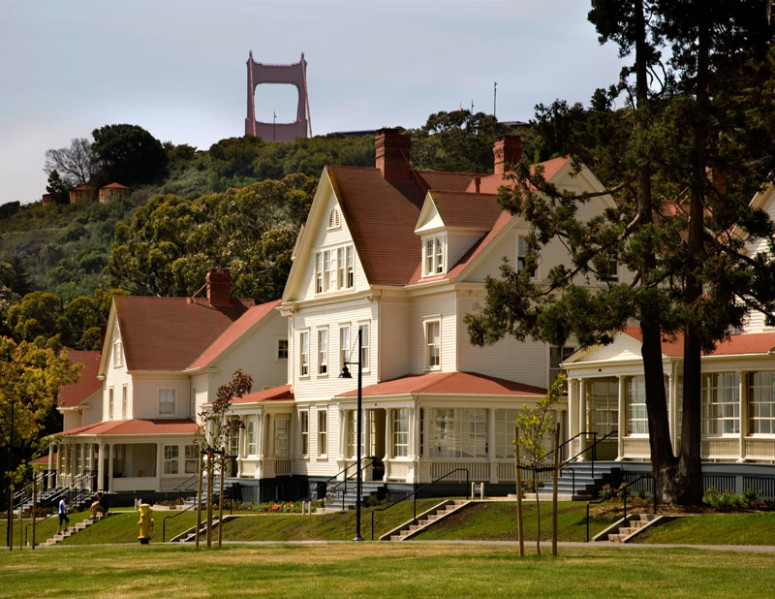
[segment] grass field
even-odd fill
[[[769,596],[775,586],[773,555],[743,554],[686,549],[638,548],[560,548],[560,557],[537,557],[529,546],[526,558],[520,559],[515,546],[436,543],[342,543],[295,545],[230,546],[209,551],[171,545],[68,547],[0,553],[0,597],[17,598],[83,597],[112,599],[123,597],[223,597],[236,596],[302,598],[357,597],[381,598],[546,597],[662,597],[677,598],[712,597],[757,598]]]

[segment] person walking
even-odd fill
[[[59,520],[59,524],[57,534],[59,534],[64,531],[67,531],[67,525],[69,525],[69,519],[67,515],[68,508],[66,502],[66,498],[63,496],[60,500],[58,510]]]

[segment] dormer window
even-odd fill
[[[431,276],[444,273],[446,269],[445,259],[447,242],[446,235],[442,234],[425,238],[423,247],[424,276]]]
[[[329,214],[328,225],[329,229],[339,228],[341,225],[341,219],[340,214],[338,208],[333,208]]]

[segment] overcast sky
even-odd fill
[[[140,125],[161,141],[190,144],[204,150],[222,138],[243,135],[246,112],[246,60],[251,49],[256,62],[283,64],[297,63],[303,51],[306,60],[312,134],[395,126],[421,127],[430,113],[462,107],[487,112],[493,111],[493,83],[497,82],[497,117],[501,120],[529,120],[535,105],[559,98],[587,104],[594,89],[615,82],[621,65],[614,45],[599,46],[593,26],[585,20],[590,3],[583,0],[490,0],[484,4],[463,0],[179,0],[0,0],[0,203],[37,201],[45,190],[44,156],[46,149],[68,147],[74,137],[91,137],[92,130],[103,125],[125,123]],[[259,86],[256,119],[270,122],[276,110],[278,123],[295,119],[295,92],[291,86]]]

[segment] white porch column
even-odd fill
[[[103,489],[104,481],[104,467],[105,447],[103,442],[99,442],[98,446],[97,465],[97,489]]]
[[[157,462],[156,466],[155,487],[156,492],[162,492],[161,481],[163,465],[164,450],[164,446],[162,442],[156,442],[156,458]]]
[[[53,443],[50,443],[48,449],[47,472],[44,481],[44,490],[48,490],[50,487],[50,482],[53,463],[53,450],[55,446]]]
[[[111,443],[109,446],[108,459],[108,491],[111,492],[113,491],[114,483],[114,451],[115,443]]]
[[[617,444],[617,461],[622,460],[624,456],[624,438],[627,432],[626,415],[626,378],[623,376],[618,376],[618,421]]]
[[[498,464],[496,461],[496,440],[495,435],[496,417],[495,419],[496,410],[492,408],[488,408],[487,411],[488,422],[487,427],[487,454],[489,465],[489,482],[494,484],[499,482],[498,471]]]
[[[745,373],[741,371],[737,371],[738,379],[738,397],[739,407],[738,411],[739,417],[739,461],[744,461],[746,457],[746,453],[745,438],[747,434],[748,424],[748,416],[747,403],[745,399],[747,395],[747,386]]]
[[[579,382],[579,408],[578,419],[579,433],[586,431],[586,412],[587,408],[586,387],[586,380],[582,378]],[[577,453],[586,448],[587,442],[585,436],[581,436],[579,440]],[[586,454],[582,454],[579,459],[583,462],[587,460]]]
[[[670,438],[672,449],[672,454],[677,457],[678,453],[678,442],[680,434],[680,428],[681,424],[678,420],[678,407],[680,399],[678,398],[677,377],[675,374],[675,365],[673,364],[668,375],[668,384],[667,395]]]

